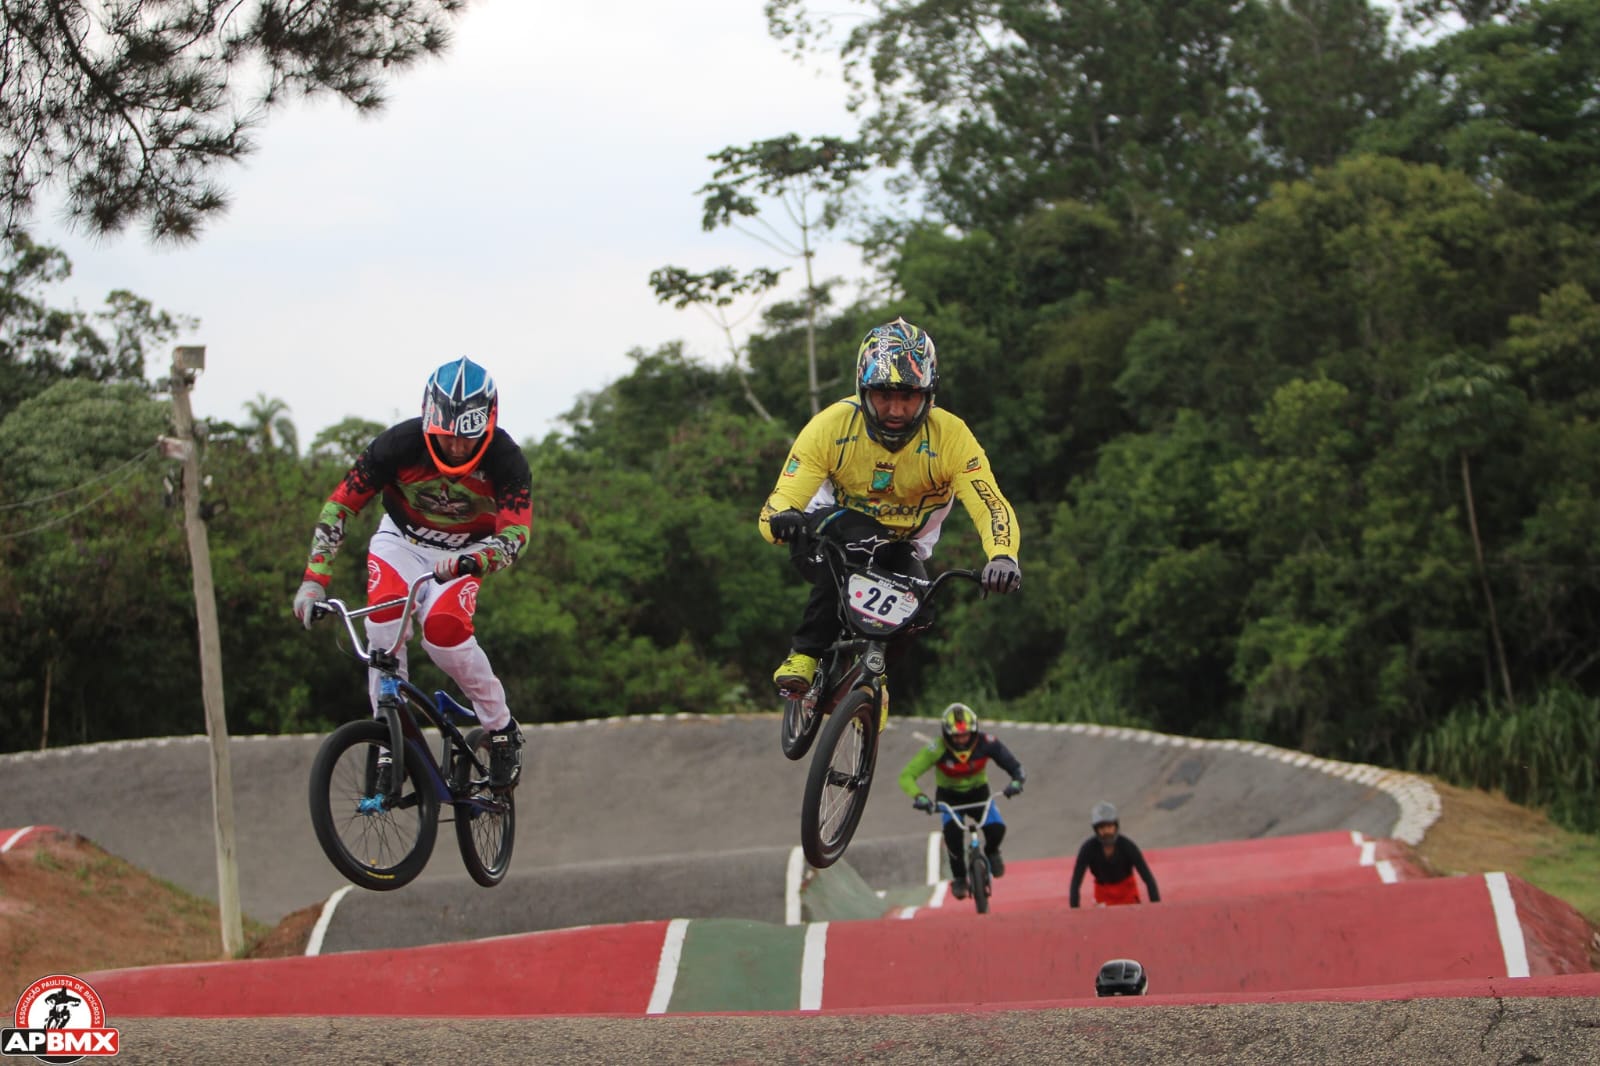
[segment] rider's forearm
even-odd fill
[[[343,503],[330,499],[323,507],[313,531],[312,542],[302,580],[313,581],[327,587],[331,580],[333,560],[342,546],[346,519],[355,512]]]

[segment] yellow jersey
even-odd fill
[[[809,511],[836,505],[863,513],[879,521],[898,539],[910,539],[919,558],[928,559],[956,499],[960,500],[975,524],[987,557],[1019,555],[1019,531],[1014,511],[996,483],[986,455],[964,420],[935,405],[915,438],[895,453],[869,438],[857,399],[847,398],[834,403],[814,416],[795,439],[775,486],[757,519],[762,537],[773,543],[769,520],[774,513],[790,508]]]

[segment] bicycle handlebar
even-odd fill
[[[861,568],[852,564],[846,556],[846,548],[835,541],[818,535],[803,527],[794,538],[803,549],[820,549],[827,552],[846,570]],[[901,575],[926,585],[923,595],[929,599],[947,579],[963,578],[981,584],[981,571],[962,568],[953,568],[942,572],[931,579],[923,579]]]
[[[971,811],[982,811],[985,815],[995,802],[1004,793],[992,793],[985,801],[966,804],[951,805],[942,800],[935,801],[935,806],[927,811],[930,816],[942,810],[958,820],[962,819],[962,812]]]
[[[354,625],[355,620],[404,604],[395,643],[386,652],[391,655],[396,654],[405,642],[407,627],[414,610],[418,594],[425,583],[436,580],[432,573],[426,573],[413,581],[404,600],[395,599],[354,609],[350,608],[340,599],[331,599],[314,602],[311,606],[311,616],[313,621],[324,615],[337,615],[343,622],[352,642],[352,653],[363,663],[371,665],[372,649],[361,641]]]

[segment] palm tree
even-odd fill
[[[246,421],[242,429],[252,450],[267,453],[281,451],[293,456],[298,456],[298,435],[294,424],[288,416],[289,406],[281,399],[268,397],[263,393],[258,393],[256,399],[245,404]]]

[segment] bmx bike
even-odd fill
[[[469,875],[481,886],[492,887],[505,878],[513,851],[515,824],[514,786],[496,789],[489,781],[489,736],[474,712],[440,690],[430,696],[399,675],[398,651],[403,646],[421,588],[435,577],[426,573],[411,584],[407,597],[352,610],[336,598],[312,604],[312,618],[334,615],[343,621],[353,657],[379,672],[378,717],[349,722],[336,729],[322,744],[310,771],[310,817],[319,843],[334,867],[355,885],[378,891],[394,890],[411,882],[425,867],[435,845],[441,805],[450,805],[462,861]],[[398,638],[390,649],[371,647],[358,636],[354,620],[403,604]],[[440,754],[435,758],[419,722],[439,730]]]
[[[927,609],[940,588],[956,578],[979,582],[978,571],[951,568],[930,579],[895,572],[871,562],[852,564],[844,547],[826,538],[809,537],[807,542],[821,552],[839,589],[841,624],[839,635],[818,658],[818,668],[810,689],[800,697],[785,700],[779,743],[786,758],[799,761],[817,744],[807,776],[801,814],[801,844],[808,863],[818,870],[832,865],[843,855],[861,819],[873,780],[880,734],[887,711],[889,653],[902,641],[932,625]]]

